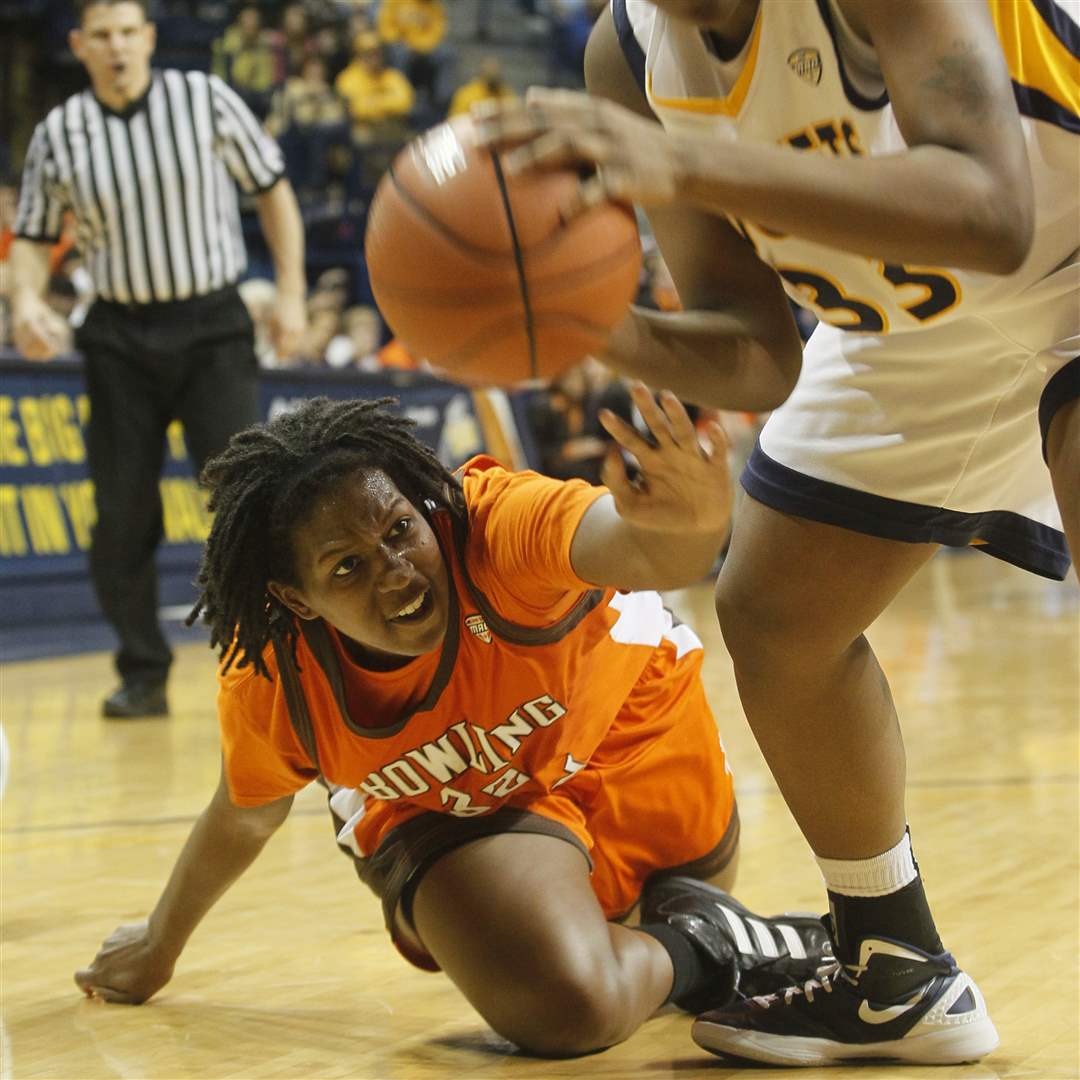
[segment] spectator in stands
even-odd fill
[[[415,92],[407,77],[400,71],[388,66],[385,61],[384,50],[375,32],[365,32],[357,35],[353,43],[353,59],[335,80],[335,88],[348,104],[353,124],[353,138],[362,143],[378,141],[394,136],[404,141],[407,117],[414,105]]]
[[[452,116],[468,112],[472,106],[484,101],[513,99],[517,96],[513,89],[506,83],[499,58],[493,56],[487,56],[482,59],[477,77],[462,85],[455,91],[447,114]]]
[[[444,43],[448,26],[446,10],[442,0],[385,0],[379,6],[376,25],[380,39],[391,49],[390,61],[405,73],[416,90],[422,92],[429,107],[442,116],[448,99],[446,80],[453,63],[452,53]]]
[[[342,315],[345,303],[345,290],[334,287],[321,287],[317,284],[307,300],[308,328],[300,347],[298,359],[304,364],[321,365],[325,363],[326,351],[331,341],[339,332],[342,322]]]
[[[599,485],[604,458],[613,441],[598,421],[600,410],[607,408],[628,423],[633,423],[633,405],[627,386],[594,358],[588,358],[567,371],[545,391],[539,393],[528,403],[528,418],[540,455],[540,471],[549,476],[561,479],[580,478]]]
[[[349,148],[348,110],[344,101],[327,81],[325,60],[315,53],[306,57],[298,75],[291,77],[275,95],[267,126],[269,131],[278,138],[286,159],[288,174],[302,202],[308,201],[325,193],[328,186],[332,156],[336,148]]]
[[[341,321],[341,332],[330,341],[326,349],[325,360],[328,366],[334,368],[356,367],[366,371],[375,371],[380,366],[377,355],[382,335],[382,325],[377,310],[369,305],[357,305],[344,310]]]
[[[279,40],[263,29],[261,12],[257,4],[247,3],[239,9],[236,20],[213,45],[213,72],[230,84],[254,113],[261,119],[267,115],[275,88],[282,82],[284,74],[284,62]]]
[[[282,12],[280,41],[285,69],[286,77],[299,75],[306,60],[311,57],[319,54],[319,43],[315,35],[310,32],[307,12],[303,3],[289,3]]]

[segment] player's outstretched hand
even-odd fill
[[[471,110],[479,144],[504,150],[503,160],[509,173],[540,169],[592,167],[596,170],[579,185],[577,205],[565,209],[566,217],[608,200],[658,207],[676,200],[680,186],[679,156],[674,153],[671,138],[660,126],[615,103],[576,91],[531,87],[525,102],[481,103]]]
[[[600,422],[616,443],[633,456],[640,466],[640,473],[631,481],[618,450],[614,446],[606,457],[602,479],[613,495],[619,515],[635,528],[660,532],[724,533],[730,520],[732,490],[725,434],[718,423],[709,423],[702,441],[680,400],[670,391],[661,391],[659,406],[645,384],[636,381],[631,387],[632,399],[652,434],[651,442],[609,410],[600,410]]]
[[[175,963],[172,958],[164,955],[151,939],[147,921],[120,926],[106,939],[89,967],[74,973],[75,983],[90,997],[98,998],[108,1003],[127,1004],[140,1004],[148,999],[170,980]]]

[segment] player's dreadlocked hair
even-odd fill
[[[257,673],[270,677],[261,655],[273,636],[293,650],[298,630],[293,615],[266,590],[269,581],[298,585],[290,533],[320,495],[358,469],[381,469],[418,511],[430,517],[428,500],[465,523],[465,504],[460,485],[433,453],[410,432],[415,423],[383,409],[395,399],[333,401],[324,397],[305,401],[299,408],[234,435],[226,450],[206,464],[200,479],[210,492],[209,506],[214,518],[196,581],[201,594],[187,621],[190,626],[201,614],[211,629],[211,645],[218,648],[224,667],[253,665]]]

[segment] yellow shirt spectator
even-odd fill
[[[381,50],[372,34],[359,34],[354,44],[355,58],[335,79],[335,90],[347,101],[353,121],[364,123],[374,123],[385,120],[405,117],[413,107],[415,95],[412,85],[403,73],[384,64]]]
[[[444,39],[447,29],[447,15],[441,0],[383,0],[377,15],[377,31],[384,42],[390,44],[400,42],[414,52],[427,53],[436,48]]]
[[[487,57],[482,62],[479,75],[456,90],[451,100],[448,115],[452,116],[468,112],[472,106],[480,102],[490,100],[509,100],[516,99],[517,95],[503,79],[499,61],[493,57]]]

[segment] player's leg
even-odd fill
[[[153,377],[126,349],[133,347],[125,334],[114,326],[115,318],[97,304],[79,335],[91,412],[86,437],[89,472],[95,487],[96,521],[91,538],[90,572],[101,609],[120,639],[115,664],[124,684],[105,702],[105,715],[120,717],[163,714],[166,710],[163,687],[171,664],[171,652],[157,619],[157,580],[154,554],[162,533],[162,510],[158,485],[163,456],[163,442],[166,420]]]
[[[685,945],[712,962],[724,958],[738,996],[762,994],[806,981],[832,953],[822,920],[813,915],[787,914],[768,917],[753,913],[731,895],[738,858],[740,826],[734,795],[733,778],[701,678],[703,647],[689,626],[675,622],[589,765],[600,781],[579,796],[594,841],[592,885],[606,913],[621,916],[638,897],[637,922],[669,948],[676,974],[671,1002],[691,1012],[713,1006],[719,982],[694,988]],[[564,789],[574,798],[574,779]]]
[[[763,1006],[751,1001],[734,1011],[710,1013],[695,1024],[695,1038],[707,1048],[777,1063],[823,1064],[865,1055],[944,1063],[980,1056],[997,1043],[977,988],[942,949],[905,830],[905,752],[889,688],[863,632],[935,550],[933,545],[895,542],[786,515],[748,498],[743,504],[730,551],[717,585],[717,608],[747,716],[786,801],[815,852],[828,887],[836,954],[842,974]]]
[[[500,1034],[532,1053],[569,1056],[600,1049],[625,1039],[667,1000],[675,977],[670,955],[655,937],[607,921],[590,884],[588,862],[580,849],[555,836],[506,833],[478,839],[441,857],[418,883],[412,905],[412,920],[418,940],[482,1016]]]
[[[780,513],[747,496],[744,500],[730,550],[717,583],[716,602],[721,628],[734,664],[741,701],[757,740],[798,823],[817,855],[838,859],[866,858],[889,848],[904,834],[905,753],[889,687],[863,632],[936,549],[935,545],[890,541]]]
[[[1040,423],[1043,435],[1045,458],[1051,474],[1055,493],[1074,566],[1080,558],[1080,357],[1076,357],[1056,373],[1047,385],[1040,404]]]

